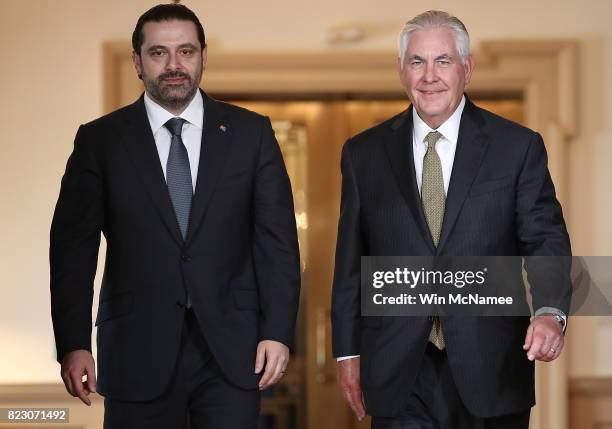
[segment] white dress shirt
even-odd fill
[[[149,122],[154,138],[165,179],[167,177],[166,168],[171,142],[171,132],[163,126],[168,120],[177,117],[179,117],[187,121],[183,124],[181,137],[186,148],[189,160],[194,194],[197,179],[201,146],[203,124],[204,108],[203,99],[200,91],[196,91],[195,95],[187,107],[181,114],[177,116],[166,110],[158,104],[145,92],[144,99],[145,106]]]
[[[413,157],[416,176],[416,180],[419,191],[421,193],[422,181],[423,160],[427,149],[427,144],[425,140],[426,135],[433,131],[438,131],[442,136],[438,141],[435,146],[437,152],[441,162],[445,196],[447,196],[457,143],[461,118],[465,103],[465,96],[463,96],[457,108],[449,118],[435,130],[428,126],[420,117],[415,108],[412,109],[413,123]]]

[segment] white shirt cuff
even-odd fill
[[[356,358],[360,357],[360,355],[348,355],[350,356],[345,356],[339,357],[337,358],[337,362],[339,362],[345,360]]]

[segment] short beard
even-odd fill
[[[190,102],[198,89],[202,73],[202,70],[198,70],[194,80],[186,73],[179,71],[172,71],[163,73],[153,80],[143,73],[142,78],[146,90],[153,100],[163,107],[170,111],[176,112],[184,110]],[[180,86],[175,85],[169,86],[164,84],[163,80],[169,78],[182,78],[186,81]]]

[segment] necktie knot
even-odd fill
[[[184,119],[177,117],[168,120],[164,125],[172,135],[173,137],[175,136],[179,136],[180,138],[182,131],[182,127],[185,121]]]
[[[435,146],[438,141],[442,136],[442,134],[437,131],[431,131],[426,135],[425,140],[426,141],[428,146],[427,150],[431,150],[435,149]]]

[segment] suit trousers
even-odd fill
[[[160,397],[148,402],[128,402],[105,398],[104,429],[182,429],[188,427],[192,429],[256,429],[259,416],[260,402],[260,392],[256,390],[245,390],[231,384],[220,370],[207,345],[192,309],[187,309],[182,334],[181,346],[172,378],[164,393]],[[157,374],[149,374],[153,378]]]
[[[445,350],[440,351],[429,341],[420,367],[417,378],[406,407],[400,415],[395,417],[372,417],[372,429],[528,429],[529,423],[530,409],[517,414],[488,418],[474,416],[467,409],[460,398],[449,367]]]

